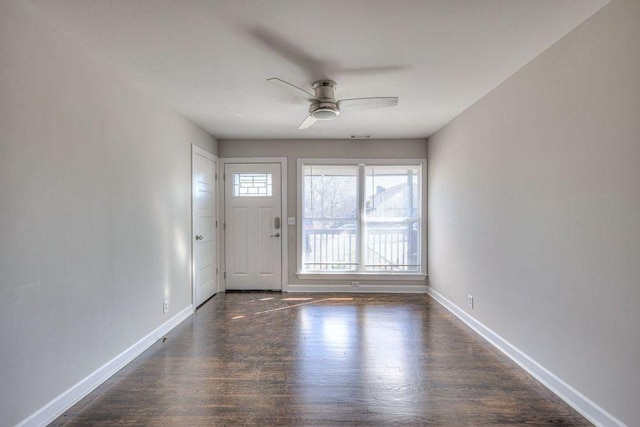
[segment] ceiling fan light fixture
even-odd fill
[[[330,120],[336,118],[340,114],[340,110],[335,103],[327,102],[319,102],[311,105],[309,113],[313,117],[318,120]]]
[[[330,120],[335,118],[339,115],[339,111],[335,111],[332,109],[325,108],[321,108],[316,110],[310,115],[319,120]]]

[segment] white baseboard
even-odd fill
[[[295,284],[289,284],[287,287],[286,292],[298,292],[305,293],[312,292],[325,293],[329,292],[346,293],[427,293],[427,285],[362,285],[357,287],[353,287],[348,285],[314,284],[303,285]]]
[[[147,349],[159,339],[191,315],[194,311],[194,306],[190,305],[177,314],[114,358],[60,395],[18,424],[17,427],[43,426],[53,421],[71,407],[91,392]]]
[[[427,291],[430,296],[448,310],[531,375],[546,387],[596,426],[613,426],[624,427],[625,424],[550,371],[464,311],[432,288],[428,286]]]

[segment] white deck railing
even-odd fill
[[[366,230],[366,253],[364,271],[410,272],[419,270],[417,251],[418,245],[418,233],[415,227],[416,221],[405,221],[388,225],[383,223],[370,223]],[[333,228],[323,228],[321,229],[305,229],[303,239],[305,247],[303,255],[303,268],[307,271],[359,271],[359,248],[355,229]]]

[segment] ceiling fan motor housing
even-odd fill
[[[318,101],[311,104],[309,111],[310,115],[319,120],[329,120],[337,117],[340,113],[335,97],[335,93],[336,83],[331,80],[321,80],[314,83],[312,87],[314,89],[315,95]]]

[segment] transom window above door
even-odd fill
[[[424,275],[425,245],[423,218],[423,169],[426,164],[424,160],[334,160],[300,159],[298,165],[298,209],[300,220],[298,230],[298,274],[325,275],[404,275]]]

